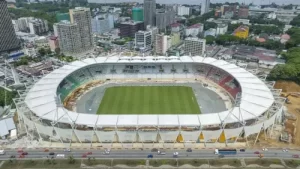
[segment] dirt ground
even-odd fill
[[[260,133],[259,138],[259,142],[253,147],[277,147],[284,148],[282,147],[296,148],[300,148],[300,119],[300,97],[296,97],[291,95],[287,98],[289,98],[290,104],[285,104],[290,114],[294,115],[295,119],[291,118],[290,118],[286,120],[284,130],[291,134],[293,138],[292,143],[288,143],[282,142],[279,141],[279,138],[274,139],[266,138],[264,133]],[[275,88],[279,89],[283,89],[282,93],[285,97],[288,93],[293,92],[300,92],[300,85],[297,84],[293,82],[280,81],[276,82],[274,89]]]
[[[289,96],[290,104],[285,104],[285,105],[287,108],[289,113],[293,114],[297,119],[296,121],[291,119],[287,120],[286,125],[285,123],[286,129],[286,131],[291,132],[292,136],[294,136],[293,139],[293,143],[298,146],[300,146],[300,121],[300,97]],[[275,83],[275,88],[282,89],[283,89],[283,94],[285,95],[290,92],[300,92],[300,85],[297,84],[293,82],[279,81]],[[293,131],[295,125],[296,129],[295,135],[294,135]]]
[[[277,81],[275,84],[274,88],[277,89],[282,89],[284,93],[285,92],[300,92],[300,85],[298,85],[298,84],[294,82],[284,81]]]

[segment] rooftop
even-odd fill
[[[203,25],[199,23],[198,23],[196,24],[195,24],[191,26],[190,26],[186,29],[195,28],[199,28]]]

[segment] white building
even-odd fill
[[[23,17],[16,20],[14,20],[13,23],[15,27],[15,30],[18,31],[25,32],[29,32],[31,34],[40,35],[48,32],[49,30],[48,25],[48,21],[46,20],[36,18],[32,17]]]
[[[171,46],[171,38],[169,36],[162,34],[158,34],[156,35],[156,39],[155,48],[156,54],[160,54],[165,55],[167,51]]]
[[[272,13],[267,14],[267,18],[270,19],[276,19],[276,15],[273,11]]]
[[[216,31],[216,35],[224,35],[228,30],[228,25],[226,24],[218,24]]]
[[[204,32],[204,37],[209,36],[209,35],[212,36],[216,36],[216,34],[217,30],[213,28],[211,28],[207,30]]]
[[[31,20],[30,20],[28,24],[30,32],[30,34],[41,35],[47,33],[49,31],[48,26],[48,22],[47,20],[37,19],[36,18]]]
[[[29,21],[35,18],[31,17],[22,17],[20,18],[17,20],[16,19],[16,24],[18,27],[19,31],[25,32],[29,32]]]
[[[13,25],[15,32],[18,32],[19,30],[17,23],[17,20],[12,20]]]
[[[112,14],[107,14],[107,18],[109,23],[109,28],[112,29],[114,28],[114,15]]]
[[[205,39],[193,38],[189,38],[191,37],[184,39],[184,51],[186,55],[197,56],[204,56],[205,48],[206,44],[206,40]]]
[[[201,15],[205,14],[205,13],[209,12],[210,2],[210,0],[202,0],[201,7]]]
[[[59,47],[62,53],[67,54],[65,53],[69,54],[78,53],[84,51],[84,48],[82,47],[82,43],[80,35],[79,28],[77,24],[73,24],[69,22],[65,21],[61,21],[60,23],[56,23],[58,35],[59,43]]]
[[[92,22],[92,32],[95,33],[102,34],[106,32],[109,32],[110,31],[109,20],[106,18],[101,18],[97,16],[94,19],[93,17],[91,24]]]
[[[152,35],[151,31],[139,31],[135,33],[135,48],[137,48],[141,50],[142,51],[147,51],[151,49],[152,41]]]
[[[155,27],[148,25],[146,30],[151,32],[151,38],[152,44],[155,43],[156,39],[156,35],[160,32],[159,31],[157,27]]]
[[[29,44],[30,45],[26,45],[26,47],[24,49],[24,54],[30,56],[31,57],[35,57],[36,55],[36,51],[33,45]]]
[[[189,7],[183,6],[178,6],[177,11],[177,15],[181,16],[186,15],[190,15],[191,13],[191,9]]]
[[[199,24],[195,24],[187,28],[186,28],[185,32],[186,36],[190,36],[190,35],[194,37],[196,37],[199,33],[203,32],[204,26],[203,28],[203,24],[197,23]]]

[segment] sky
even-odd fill
[[[269,4],[273,2],[277,4],[296,4],[300,5],[300,0],[211,0],[211,3],[215,3],[220,2],[218,3],[231,2],[236,2],[250,4],[248,3],[253,3],[259,5],[265,4]],[[157,3],[166,4],[175,4],[173,3],[180,4],[200,4],[202,0],[156,0]],[[88,0],[88,2],[97,3],[111,3],[128,2],[143,2],[143,0]]]

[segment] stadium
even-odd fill
[[[107,57],[89,58],[65,65],[37,79],[35,83],[26,86],[26,90],[19,92],[20,98],[15,99],[20,123],[26,129],[28,136],[39,140],[66,144],[85,143],[93,145],[110,144],[114,143],[121,144],[148,144],[181,143],[186,144],[190,143],[197,144],[227,144],[244,143],[254,136],[256,142],[259,132],[272,133],[274,123],[281,122],[284,99],[280,97],[281,90],[273,89],[274,82],[265,81],[266,77],[261,77],[254,71],[247,70],[227,61],[206,57],[197,56],[193,57],[187,56],[177,57],[149,56],[143,57],[111,56]]]

